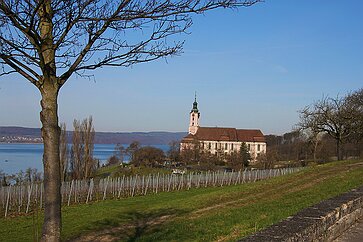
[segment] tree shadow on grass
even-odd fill
[[[114,218],[109,218],[96,222],[90,224],[86,230],[91,232],[87,232],[80,236],[68,241],[127,241],[132,242],[144,235],[150,234],[161,230],[163,224],[168,222],[178,215],[185,214],[186,211],[178,209],[168,208],[170,209],[163,209],[141,212],[143,211],[133,211],[126,213],[121,213],[112,217]]]

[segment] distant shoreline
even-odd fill
[[[144,145],[170,144],[173,141],[179,141],[188,134],[185,132],[175,132],[155,131],[150,132],[95,132],[95,137],[94,144],[129,144],[135,141],[137,141]],[[41,133],[39,128],[10,127],[0,126],[0,143],[28,143],[33,144],[42,143]],[[73,131],[67,131],[68,138],[67,142],[69,143],[73,142],[71,141]]]
[[[31,145],[38,144],[44,144],[41,142],[32,142],[34,143],[30,142],[0,142],[0,146],[2,144],[27,144]],[[124,144],[116,143],[94,143],[94,145],[118,145],[116,144],[124,145],[128,145],[131,143],[122,143]],[[167,144],[141,144],[142,146],[146,146],[161,145],[169,145]],[[66,143],[70,145],[73,143]]]
[[[0,144],[43,144],[43,142],[6,142],[0,141]]]

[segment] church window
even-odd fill
[[[208,144],[208,149],[211,149],[211,143]]]
[[[234,149],[233,142],[231,145],[231,150],[233,150]]]
[[[217,144],[216,142],[215,144],[215,149],[217,150],[218,149]]]
[[[252,149],[251,148],[251,145],[249,143],[248,145],[248,150]]]
[[[260,144],[258,144],[257,147],[257,151],[260,151]]]
[[[194,126],[194,122],[193,121],[192,126]]]
[[[228,150],[228,145],[229,144],[225,143],[225,150]]]

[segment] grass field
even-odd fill
[[[232,241],[252,233],[296,213],[302,209],[320,201],[350,190],[363,184],[363,161],[343,161],[310,167],[298,173],[259,182],[226,187],[218,187],[168,193],[164,193],[142,197],[136,197],[120,200],[112,200],[85,205],[72,206],[63,208],[63,224],[62,239],[78,241],[86,240],[91,241],[103,240],[108,241],[113,239],[117,241]],[[40,230],[42,216],[23,216],[14,218],[0,219],[0,241],[33,241],[37,222]]]

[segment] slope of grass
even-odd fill
[[[305,208],[322,200],[332,197],[356,187],[363,185],[363,161],[345,161],[311,167],[297,173],[260,182],[224,187],[205,188],[179,192],[167,193],[117,200],[104,201],[87,205],[80,205],[63,208],[63,224],[62,239],[67,240],[71,239],[92,241],[104,238],[111,238],[124,241],[232,241],[277,222]],[[0,219],[0,241],[27,241],[32,240],[35,228],[32,215],[14,218]],[[40,228],[42,219],[41,215],[38,219]]]

